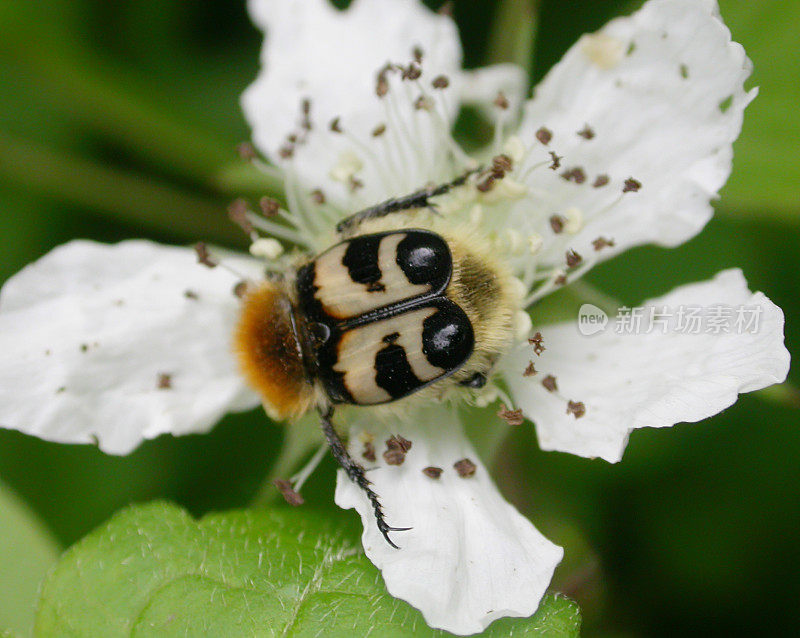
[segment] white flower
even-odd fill
[[[618,19],[574,45],[523,105],[525,74],[511,65],[462,72],[460,45],[452,19],[429,12],[416,0],[356,0],[346,12],[333,9],[326,0],[251,0],[252,19],[267,32],[260,75],[242,98],[257,147],[284,171],[289,211],[265,204],[288,225],[250,213],[255,254],[280,269],[292,260],[270,236],[315,252],[333,243],[335,223],[355,210],[483,166],[467,185],[436,201],[441,216],[475,226],[518,277],[520,309],[531,307],[537,337],[517,343],[499,364],[495,380],[471,402],[484,405],[499,398],[534,422],[542,448],[619,461],[631,430],[701,420],[731,405],[739,394],[784,381],[788,368],[781,311],[761,293],[750,293],[741,272],[732,270],[645,304],[643,310],[701,306],[707,319],[713,306],[758,309],[758,329],[690,334],[678,330],[675,316],[661,329],[626,335],[609,328],[589,339],[573,323],[542,325],[534,302],[626,248],[647,243],[675,246],[697,234],[713,214],[710,203],[731,172],[732,143],[740,131],[744,108],[756,93],[742,89],[751,67],[740,46],[732,42],[712,0],[651,0],[634,16]],[[224,258],[229,269],[198,267],[193,251],[135,240],[108,247],[80,240],[58,248],[5,283],[0,300],[0,424],[58,442],[96,442],[105,452],[122,454],[157,434],[206,431],[227,411],[247,409],[260,403],[237,373],[230,342],[239,302],[231,292],[241,277],[261,278],[264,265],[249,256]],[[370,475],[390,524],[413,527],[398,537],[399,551],[383,541],[365,495],[340,471],[335,500],[340,507],[356,509],[364,521],[363,545],[368,556],[382,571],[389,592],[419,608],[430,625],[463,634],[479,632],[497,617],[532,615],[562,554],[501,498],[449,406],[435,403],[395,423],[375,425],[366,410],[350,410],[350,454],[362,462],[365,440],[379,445],[393,433],[413,442],[402,465],[391,465],[378,453]],[[474,103],[497,121],[494,144],[476,159],[466,156],[449,134],[461,104]],[[525,333],[531,323],[520,314],[517,324]]]

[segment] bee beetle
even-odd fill
[[[292,270],[248,289],[234,338],[241,368],[250,385],[260,393],[269,416],[278,420],[297,418],[315,407],[319,412],[325,437],[336,460],[371,500],[379,530],[392,547],[388,532],[407,530],[387,525],[378,496],[371,488],[363,467],[350,456],[332,423],[335,407],[348,405],[385,411],[401,405],[404,411],[411,401],[439,400],[455,389],[465,392],[483,387],[496,360],[510,343],[515,302],[510,274],[471,227],[456,225],[437,213],[431,199],[467,184],[471,172],[454,181],[384,202],[346,218],[336,226],[338,243]]]

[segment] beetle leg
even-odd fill
[[[391,527],[386,523],[378,495],[370,488],[371,482],[365,477],[365,469],[351,457],[336,431],[332,422],[333,408],[329,408],[326,412],[320,411],[322,429],[332,453],[337,462],[346,472],[349,478],[364,491],[372,504],[378,528],[390,546],[399,549],[397,545],[389,538],[389,532],[396,531],[406,531],[412,528]]]
[[[336,227],[337,232],[342,233],[351,229],[365,220],[383,217],[392,213],[406,211],[421,208],[428,208],[436,212],[434,207],[428,199],[447,193],[453,188],[463,185],[471,175],[479,172],[483,168],[477,168],[468,171],[450,182],[434,187],[422,189],[404,197],[390,199],[356,213],[339,222]]]

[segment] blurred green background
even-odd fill
[[[238,233],[226,222],[225,205],[237,195],[255,195],[272,186],[238,159],[234,147],[249,137],[237,96],[256,75],[261,36],[248,21],[243,0],[142,0],[114,3],[97,0],[19,2],[0,0],[0,282],[59,243],[78,236],[110,241],[137,236],[184,244],[203,239],[240,247]],[[621,465],[538,451],[531,429],[515,429],[496,470],[502,491],[548,536],[567,550],[554,584],[582,604],[585,636],[795,635],[800,591],[800,397],[790,389],[749,397],[707,422],[635,433]],[[197,514],[250,504],[264,481],[282,441],[282,431],[256,412],[226,418],[210,435],[156,439],[125,458],[107,457],[91,447],[54,445],[0,429],[0,627],[22,631],[30,621],[37,583],[58,549],[70,545],[126,503],[166,496]],[[762,91],[746,113],[744,131],[736,147],[733,175],[706,231],[678,250],[641,248],[591,272],[589,279],[631,305],[686,281],[705,279],[727,266],[742,266],[753,289],[762,290],[787,313],[786,342],[793,353],[800,342],[797,256],[800,251],[800,90],[795,26],[800,23],[800,3],[721,0],[722,15],[756,65],[751,83]],[[580,34],[636,7],[631,2],[541,0],[537,11],[538,36],[528,59],[536,82]],[[455,2],[468,67],[520,54],[508,41],[516,12],[533,2]],[[353,514],[336,512],[332,502],[334,466],[328,460],[304,491],[309,504],[354,525]],[[33,538],[22,520],[38,516],[43,530]]]

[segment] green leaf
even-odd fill
[[[30,635],[33,624],[35,606],[39,585],[48,569],[57,561],[59,549],[43,525],[21,500],[5,486],[0,483],[0,576],[0,636],[17,634]]]
[[[127,508],[68,551],[44,585],[36,622],[36,635],[104,636],[320,636],[444,636],[427,628],[419,612],[386,594],[381,578],[349,534],[322,521],[310,510],[249,510],[210,515],[198,521],[173,504],[157,503]],[[485,634],[491,636],[577,636],[581,622],[577,605],[562,596],[548,595],[532,619],[500,619]]]
[[[771,217],[800,224],[800,203],[797,196],[797,184],[800,179],[800,163],[797,152],[800,141],[800,85],[796,80],[796,71],[800,63],[800,51],[796,46],[797,25],[800,20],[800,2],[742,2],[738,0],[721,0],[720,7],[723,18],[731,30],[734,40],[741,43],[754,64],[754,72],[749,85],[760,87],[759,95],[746,109],[742,134],[735,146],[733,174],[722,195],[721,210],[762,217]]]

